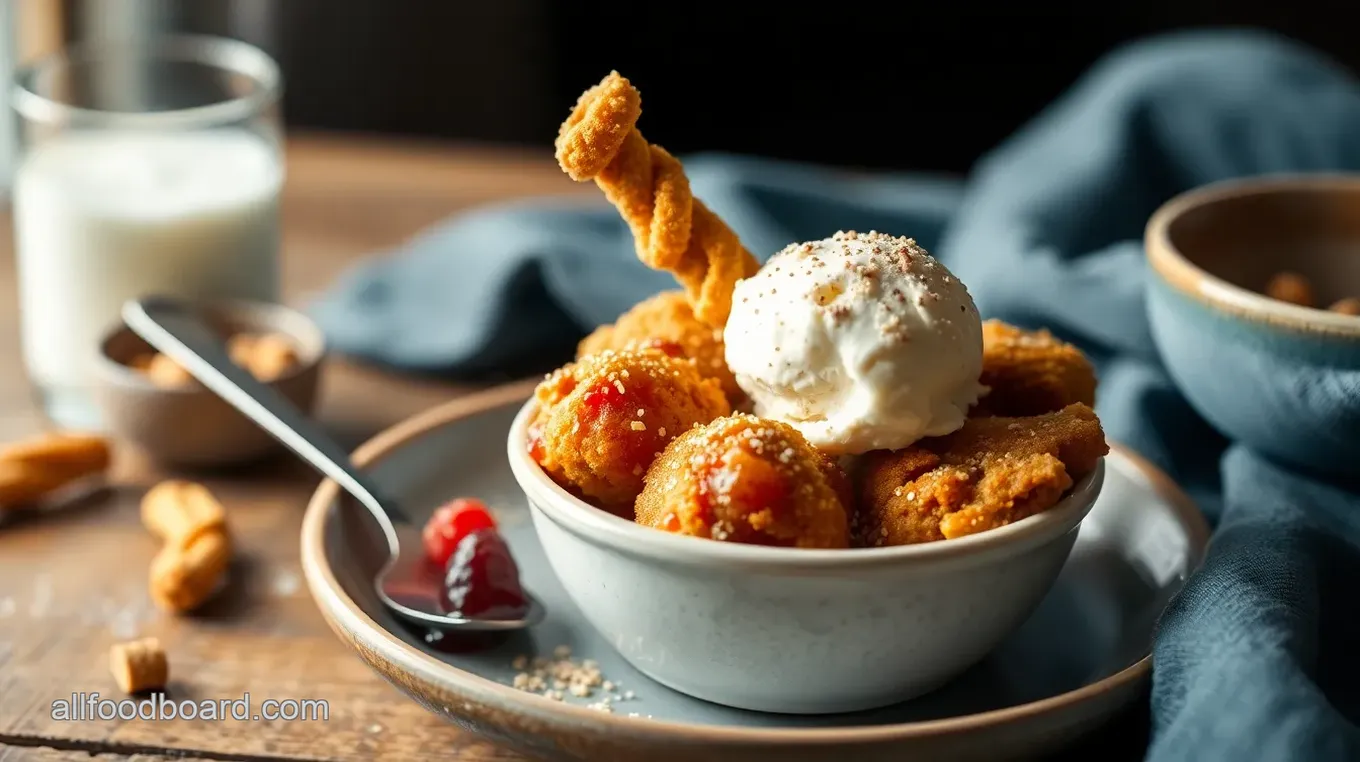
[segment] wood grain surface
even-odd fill
[[[206,483],[227,507],[239,548],[227,589],[191,618],[163,615],[151,605],[146,590],[147,568],[157,545],[138,522],[138,501],[144,488],[170,474],[130,451],[119,450],[112,487],[47,512],[0,518],[0,762],[195,760],[504,760],[519,759],[436,719],[375,676],[331,635],[307,595],[298,564],[298,530],[305,502],[320,479],[288,455],[250,469],[211,473],[179,473]],[[289,302],[304,303],[356,259],[397,244],[423,228],[469,206],[530,195],[584,192],[559,173],[547,151],[534,155],[418,144],[381,143],[340,136],[304,136],[290,140],[284,207],[284,270]],[[237,699],[249,693],[254,712],[265,699],[319,699],[328,702],[328,721],[64,721],[52,719],[52,702],[78,692],[122,699],[107,667],[110,644],[139,635],[157,635],[168,648],[171,675],[170,696],[176,699]],[[325,371],[319,417],[351,447],[390,424],[470,388],[444,382],[403,377],[336,359]],[[29,435],[44,427],[20,365],[12,243],[7,214],[0,236],[0,441]]]

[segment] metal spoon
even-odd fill
[[[527,611],[522,618],[489,620],[451,616],[440,613],[437,602],[442,593],[442,572],[433,568],[420,552],[419,532],[391,500],[378,497],[382,493],[351,462],[345,450],[280,393],[262,383],[229,359],[223,341],[207,326],[191,305],[164,297],[149,297],[124,303],[122,318],[133,331],[172,360],[330,479],[336,482],[370,512],[385,536],[390,556],[373,583],[380,600],[401,617],[437,631],[487,632],[516,630],[536,624],[544,615],[543,606],[526,592]],[[416,548],[402,555],[400,537],[408,537],[407,548]]]

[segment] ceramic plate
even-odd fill
[[[551,612],[544,624],[481,653],[453,655],[434,650],[378,605],[370,587],[384,549],[364,510],[341,498],[334,483],[324,482],[311,501],[303,528],[302,561],[311,591],[332,628],[383,676],[427,708],[492,739],[539,755],[567,759],[842,760],[987,759],[1028,756],[1058,747],[1100,723],[1140,695],[1150,672],[1148,653],[1155,618],[1201,558],[1209,533],[1195,507],[1163,474],[1118,446],[1108,458],[1105,486],[1056,585],[1025,626],[970,672],[933,694],[881,710],[844,715],[792,716],[740,711],[692,699],[653,682],[627,665],[582,617],[554,577],[533,532],[526,503],[505,462],[504,443],[511,420],[531,387],[522,384],[451,402],[400,424],[362,447],[355,457],[419,521],[450,496],[478,496],[493,506],[528,586]],[[550,655],[559,645],[571,648],[574,658],[598,661],[603,675],[635,698],[614,703],[612,714],[588,707],[599,697],[554,700],[512,688],[516,655]]]

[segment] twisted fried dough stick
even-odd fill
[[[684,288],[698,318],[713,327],[723,328],[731,309],[732,290],[737,280],[754,274],[759,265],[728,226],[693,195],[681,163],[661,147],[647,142],[635,126],[641,112],[639,91],[617,72],[611,72],[602,82],[584,93],[560,129],[555,154],[562,169],[576,181],[594,180],[631,227],[639,258],[651,268],[671,271]]]

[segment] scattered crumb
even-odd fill
[[[367,726],[367,732],[374,734],[381,733],[385,728],[380,724],[375,723]]]
[[[512,687],[527,692],[539,694],[552,700],[562,701],[568,696],[580,698],[597,698],[590,706],[598,710],[613,712],[609,707],[617,700],[635,700],[636,694],[631,690],[621,697],[617,692],[621,684],[604,679],[597,661],[588,659],[577,662],[572,660],[570,647],[562,644],[553,650],[554,659],[517,655],[510,664],[517,671],[511,682]]]
[[[296,594],[300,588],[300,579],[297,574],[289,570],[285,570],[274,575],[271,581],[271,593],[276,597],[290,597]]]

